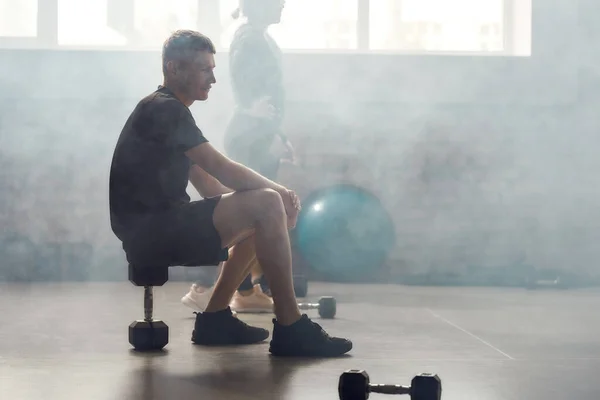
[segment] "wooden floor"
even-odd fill
[[[142,290],[127,283],[113,284],[0,285],[0,399],[80,400],[297,399],[301,400],[337,399],[337,381],[340,373],[349,368],[366,369],[375,383],[408,384],[412,376],[421,372],[437,372],[443,380],[443,400],[484,400],[599,399],[600,339],[600,291],[529,291],[517,289],[440,288],[362,285],[358,286],[310,283],[310,298],[332,294],[338,299],[338,319],[320,321],[329,332],[351,338],[355,345],[350,357],[328,360],[276,359],[268,356],[268,344],[233,348],[205,348],[191,345],[190,339],[194,318],[190,310],[181,305],[180,298],[189,289],[187,284],[170,282],[155,291],[156,315],[169,323],[171,336],[167,351],[157,355],[139,355],[131,351],[127,338],[127,327],[131,321],[142,317]],[[271,327],[271,315],[241,317],[261,326]],[[371,395],[371,399],[388,397],[384,395]],[[308,314],[318,319],[316,310]]]

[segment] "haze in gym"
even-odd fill
[[[136,104],[162,83],[161,44],[176,29],[194,29],[207,35],[216,43],[216,82],[207,101],[189,107],[203,134],[220,150],[225,151],[225,132],[235,107],[229,71],[229,46],[244,19],[233,16],[239,0],[0,0],[0,157],[1,167],[0,304],[5,313],[0,333],[0,393],[15,399],[172,399],[198,397],[210,399],[366,399],[366,383],[414,386],[395,391],[420,400],[439,399],[436,383],[439,378],[442,399],[599,399],[593,371],[600,366],[600,317],[589,311],[600,305],[600,246],[600,181],[598,177],[600,58],[600,3],[590,0],[286,0],[281,22],[267,30],[281,49],[286,100],[283,130],[294,146],[297,168],[281,181],[299,193],[304,205],[292,241],[294,276],[306,286],[295,290],[304,312],[331,334],[350,338],[355,344],[348,357],[323,360],[270,358],[267,345],[205,348],[190,343],[195,316],[181,301],[194,282],[213,282],[218,271],[215,266],[170,267],[166,284],[153,288],[153,317],[169,326],[168,342],[161,351],[136,351],[128,340],[128,325],[147,316],[148,292],[130,282],[123,248],[111,230],[108,209],[108,182],[111,158],[122,127]],[[270,329],[273,314],[238,313],[244,322]],[[201,199],[192,185],[187,188],[192,200]]]

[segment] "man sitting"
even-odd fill
[[[229,303],[234,292],[248,273],[248,263],[236,261],[236,249],[247,255],[241,261],[247,260],[249,253],[258,260],[269,282],[274,303],[274,326],[269,352],[279,356],[337,356],[350,351],[353,345],[349,340],[331,337],[317,324],[299,312],[292,282],[291,254],[288,230],[294,227],[300,207],[299,199],[294,192],[227,158],[211,145],[197,126],[189,108],[195,100],[205,101],[214,82],[215,47],[209,38],[197,32],[182,29],[172,34],[164,43],[162,58],[164,82],[157,90],[140,101],[126,122],[114,151],[110,176],[110,213],[113,232],[122,241],[128,260],[145,265],[198,265],[213,263],[225,248],[232,248],[232,258],[224,264],[205,312],[197,314],[192,341],[202,345],[250,344],[266,340],[270,334],[267,330],[250,326],[232,315]],[[186,190],[189,179],[210,195],[202,200],[191,202]]]

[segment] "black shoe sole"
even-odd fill
[[[345,355],[352,350],[353,347],[351,343],[344,348],[336,347],[337,348],[307,350],[303,349],[286,347],[282,349],[279,349],[275,346],[270,345],[269,351],[273,356],[278,357],[289,357],[312,358],[333,358],[340,357]]]
[[[229,346],[246,345],[259,344],[264,342],[269,337],[269,333],[267,330],[266,334],[249,339],[245,341],[235,340],[228,338],[224,336],[219,337],[219,339],[215,340],[210,340],[206,341],[196,340],[196,333],[195,329],[192,333],[192,336],[191,340],[193,344],[205,346]]]

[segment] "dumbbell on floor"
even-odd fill
[[[338,391],[340,400],[364,400],[368,399],[370,393],[374,393],[403,395],[408,394],[412,400],[440,400],[442,390],[440,378],[436,375],[426,373],[416,376],[412,379],[410,387],[395,385],[386,385],[370,384],[369,376],[366,371],[360,370],[348,370],[340,376],[338,387]]]
[[[326,297],[321,297],[317,303],[298,303],[298,307],[302,310],[306,310],[317,309],[319,314],[322,318],[331,319],[335,317],[336,313],[336,301],[334,297],[328,296]]]
[[[169,328],[163,321],[153,318],[153,286],[163,286],[168,280],[168,267],[160,268],[146,268],[134,266],[129,264],[129,281],[135,285],[144,287],[144,319],[132,322],[129,327],[129,343],[138,351],[146,351],[161,350],[168,344],[169,338]]]

